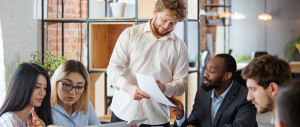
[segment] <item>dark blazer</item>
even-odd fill
[[[256,113],[257,111],[255,106],[249,101],[247,101],[247,96],[248,90],[246,87],[242,86],[237,82],[234,80],[232,85],[225,97],[216,114],[216,115],[212,125],[211,120],[211,95],[213,90],[207,92],[202,89],[198,90],[195,98],[195,102],[193,106],[193,109],[188,119],[186,117],[184,123],[180,126],[182,127],[186,127],[189,125],[193,125],[199,127],[214,127],[218,126],[223,127],[254,127],[256,123]],[[176,120],[174,123],[174,127],[178,127]]]

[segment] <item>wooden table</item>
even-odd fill
[[[289,63],[291,70],[291,72],[294,73],[300,73],[300,61],[292,61]]]
[[[98,118],[101,123],[105,122],[103,123],[111,122],[111,114],[107,114],[109,115],[105,115],[101,117],[98,117]],[[173,124],[175,120],[175,117],[171,117],[170,120],[170,124]]]
[[[98,118],[101,123],[104,122],[111,122],[111,114],[109,114],[99,117]]]

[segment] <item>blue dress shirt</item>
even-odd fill
[[[212,100],[211,109],[211,122],[213,123],[215,116],[226,95],[231,87],[233,83],[234,82],[232,82],[229,88],[217,99],[215,96],[214,88],[212,91],[212,95],[211,96]],[[178,126],[181,126],[182,124],[185,120],[185,116],[186,118],[185,114],[181,120],[177,120],[177,118],[174,120],[176,121]]]
[[[226,95],[231,87],[233,82],[232,82],[230,86],[225,92],[220,95],[218,99],[216,98],[214,90],[212,91],[211,100],[212,98],[211,111],[211,123],[213,124],[214,119],[216,114]]]
[[[97,125],[101,124],[94,110],[92,103],[89,100],[89,104],[88,111],[85,115],[83,115],[83,111],[74,111],[72,114],[71,119],[65,110],[58,104],[57,103],[57,108],[54,107],[56,106],[52,106],[52,110],[53,118],[54,125],[57,125],[69,127],[80,127],[93,125]]]

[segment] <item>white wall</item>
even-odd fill
[[[6,85],[5,84],[5,72],[4,59],[3,44],[3,40],[1,24],[1,18],[0,21],[0,106],[4,100],[5,94]]]
[[[247,17],[243,20],[232,20],[232,25],[230,28],[229,48],[233,49],[232,54],[233,56],[240,55],[250,55],[252,51],[266,51],[270,54],[274,55],[276,54],[283,59],[282,50],[286,43],[295,38],[297,34],[300,34],[300,0],[267,0],[266,8],[266,12],[272,16],[273,20],[266,21],[258,20],[258,16],[264,12],[264,0],[232,0],[232,14],[236,11],[241,10],[239,11]]]
[[[36,0],[0,0],[0,16],[2,28],[3,40],[4,57],[5,71],[5,76],[6,84],[9,84],[10,79],[15,69],[15,64],[19,62],[26,62],[30,57],[30,52],[39,50],[40,52],[41,46],[41,24],[38,16],[41,10],[36,8],[41,6],[37,4]]]

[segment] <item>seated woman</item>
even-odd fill
[[[44,127],[49,125],[53,123],[52,118],[51,112],[50,97],[51,90],[50,83],[50,79],[48,75],[47,71],[38,65],[31,63],[23,63],[16,69],[9,84],[7,93],[3,104],[0,110],[0,127],[22,127],[31,126]],[[32,123],[29,119],[28,123],[27,121],[30,115],[30,112],[32,112]],[[32,110],[33,106],[35,111]]]
[[[51,101],[53,116],[53,120],[55,125],[66,126],[68,127],[96,125],[100,124],[97,116],[94,110],[93,106],[89,100],[90,94],[90,79],[88,73],[81,62],[72,60],[68,60],[57,68],[53,75],[51,79],[52,86]]]

